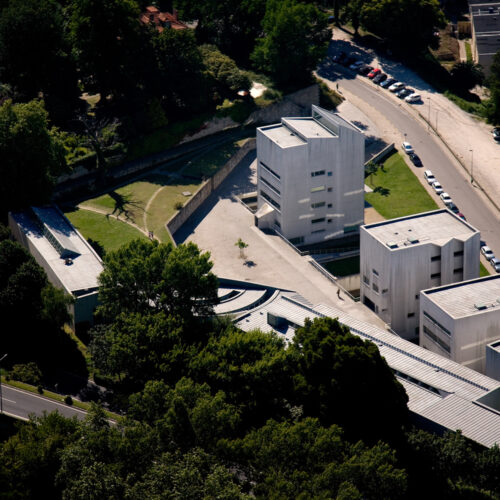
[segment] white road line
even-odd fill
[[[16,402],[8,399],[6,398],[2,398],[3,401],[6,401],[11,403],[16,404]]]

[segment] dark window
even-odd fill
[[[378,270],[372,269],[373,274],[377,276],[379,276],[379,273],[376,271]]]
[[[332,187],[328,187],[327,191],[330,192],[332,192]]]
[[[456,257],[461,256],[463,256],[464,252],[465,251],[462,250],[454,252],[454,256]]]
[[[328,221],[326,222],[331,223],[332,221],[332,219],[328,219]]]
[[[320,175],[325,175],[325,170],[319,170],[321,171],[316,171],[311,173],[311,177],[322,176]]]
[[[332,206],[332,205],[330,202],[327,206],[327,208],[331,208]]]
[[[275,220],[274,223],[278,228],[281,228],[281,223],[280,225],[279,221]]]
[[[369,278],[365,275],[363,275],[363,280],[365,284],[369,285],[370,283],[370,282]]]
[[[330,170],[327,175],[330,176],[332,176],[332,172]]]
[[[313,224],[320,223],[325,221],[325,220],[324,216],[323,218],[314,219],[310,222]]]
[[[356,232],[358,230],[358,226],[357,225],[354,225],[350,226],[345,226],[344,229],[344,234],[349,234],[347,233]]]
[[[438,261],[442,260],[441,259],[441,255],[439,255],[431,257],[431,262]]]
[[[412,313],[408,313],[407,316],[409,318],[411,318],[415,316],[415,314],[413,311]]]
[[[318,229],[320,230],[315,230],[310,233],[312,234],[325,232],[325,229]]]
[[[311,204],[311,208],[319,208],[325,206],[325,202],[319,202]]]
[[[261,166],[266,170],[277,178],[280,179],[280,176],[274,171],[272,169],[262,162],[260,162]]]
[[[280,206],[279,203],[278,203],[263,191],[261,190],[260,192],[261,196],[265,199],[272,205],[279,210],[280,210]]]
[[[419,294],[416,294],[415,297],[416,300],[419,300],[420,297]]]
[[[424,310],[423,316],[426,318],[434,324],[441,330],[449,336],[451,336],[451,332],[443,326],[431,316],[426,312]]]
[[[454,273],[463,273],[463,266],[462,268],[458,268],[453,270]]]
[[[425,334],[447,352],[450,353],[450,346],[439,338],[431,331],[424,325],[423,330]]]
[[[384,294],[388,292],[388,289],[383,289],[382,292],[382,294]]]
[[[261,178],[260,180],[275,193],[275,194],[280,195],[280,191],[274,186],[262,177]]]
[[[378,284],[377,286],[374,282],[372,285],[372,290],[373,288],[374,292],[378,293],[379,291]]]
[[[441,276],[441,273],[439,272],[437,273],[431,274],[431,279],[438,278],[442,277]]]

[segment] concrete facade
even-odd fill
[[[55,207],[33,207],[26,211],[9,213],[9,226],[15,239],[27,249],[38,263],[45,271],[50,282],[55,286],[62,289],[68,294],[73,296],[74,302],[70,309],[75,324],[86,322],[92,324],[94,311],[98,304],[98,277],[103,269],[101,259],[79,232],[72,225],[62,212]]]
[[[487,376],[499,381],[500,381],[500,339],[491,343],[486,346],[486,367],[485,369]]]
[[[487,344],[500,339],[500,275],[494,275],[422,291],[420,295],[420,345],[428,349],[463,365],[482,373],[486,373],[486,348]]]
[[[397,333],[407,339],[417,339],[419,334],[419,313],[420,291],[445,284],[476,278],[479,273],[480,232],[445,209],[444,209],[362,226],[360,234],[360,249],[361,301],[373,310]]]
[[[310,244],[358,233],[364,217],[364,135],[359,129],[339,116],[313,105],[311,118],[282,118],[281,123],[263,127],[257,129],[258,191],[258,207],[256,218],[258,228],[273,228],[295,244]]]
[[[495,54],[500,48],[500,2],[496,1],[472,0],[469,3],[469,10],[471,22],[472,40],[472,54],[474,62],[481,65],[487,77],[490,72],[490,68]]]

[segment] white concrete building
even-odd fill
[[[257,225],[261,228],[271,228],[278,231],[294,244],[309,244],[357,233],[364,219],[364,135],[359,129],[338,115],[312,105],[312,117],[282,118],[281,123],[257,128],[258,192],[258,209],[256,215]]]
[[[98,277],[103,269],[101,259],[79,232],[72,225],[60,210],[55,207],[33,207],[29,210],[9,213],[9,226],[15,239],[28,249],[37,262],[45,271],[49,280],[54,286],[61,288],[75,299],[70,311],[74,319],[74,324],[85,322],[93,323],[93,314],[98,302]]]
[[[376,312],[397,333],[407,339],[417,339],[419,334],[419,314],[420,290],[479,277],[480,232],[446,209],[439,210],[362,226],[360,234],[360,269],[361,285],[360,292],[362,302]]]
[[[500,274],[457,283],[422,291],[420,295],[420,345],[428,349],[482,373],[486,373],[486,345],[500,338]]]
[[[491,378],[500,381],[500,340],[496,340],[486,346],[486,375]]]

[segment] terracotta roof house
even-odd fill
[[[154,6],[148,6],[145,11],[140,14],[140,22],[145,25],[153,25],[160,33],[165,29],[172,29],[181,30],[186,29],[189,27],[178,19],[177,11],[174,9],[173,13],[171,14],[167,12],[160,12],[158,8]]]

